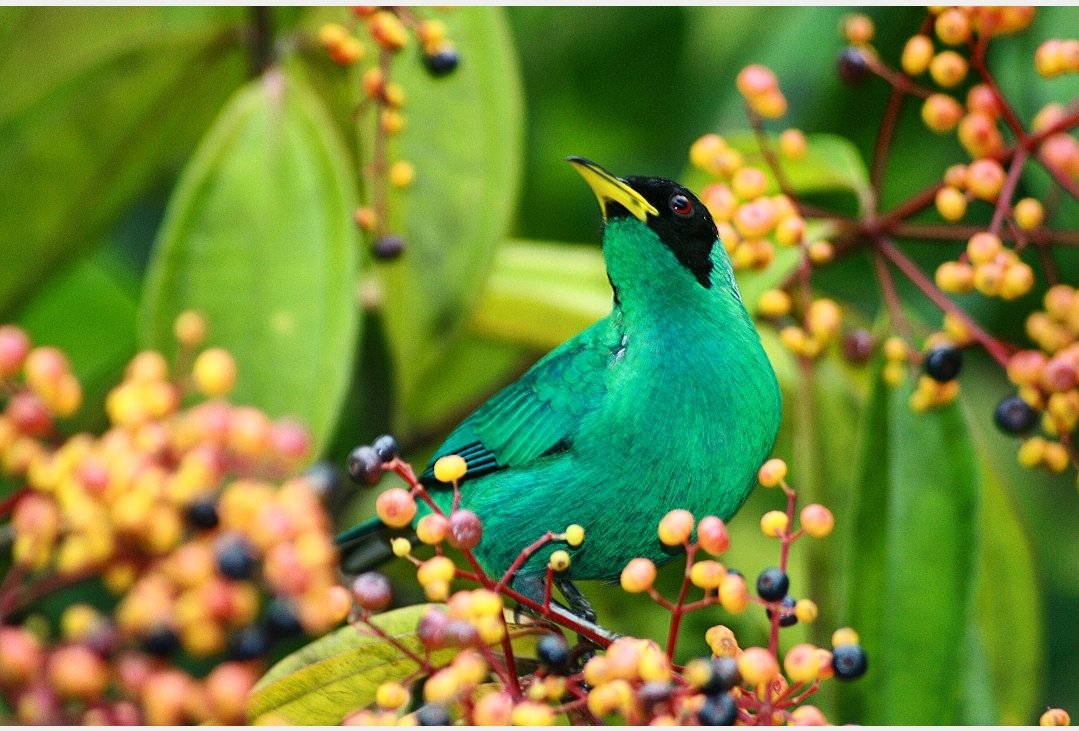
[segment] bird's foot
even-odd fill
[[[603,627],[597,623],[596,613],[581,591],[568,580],[557,580],[556,585],[569,604],[568,608],[555,601],[550,602],[546,618],[556,622],[560,618],[588,632],[591,636],[578,632],[578,642],[591,644],[596,647],[601,646],[593,638],[598,637],[609,643],[622,636]],[[543,604],[545,593],[545,577],[541,576],[518,576],[513,583],[516,589],[539,604]],[[518,611],[523,611],[534,616],[542,616],[533,610],[518,606]]]

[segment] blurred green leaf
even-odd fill
[[[409,189],[390,193],[390,229],[406,238],[405,254],[397,261],[377,266],[383,286],[387,332],[395,360],[400,426],[407,433],[419,382],[438,366],[477,300],[498,243],[504,238],[513,215],[519,177],[522,124],[522,102],[513,50],[501,8],[488,7],[460,7],[442,17],[462,56],[459,68],[446,78],[433,79],[410,52],[408,60],[395,66],[394,79],[408,92],[408,127],[391,149],[392,158],[413,162],[417,176]]]
[[[870,669],[855,692],[859,724],[958,724],[961,720],[963,675],[956,670],[965,665],[966,632],[974,596],[975,558],[971,549],[979,538],[975,518],[979,502],[979,475],[970,439],[957,403],[922,413],[914,413],[907,402],[913,390],[909,382],[892,389],[877,380],[861,432],[863,440],[848,561],[850,585],[848,596],[850,620],[868,653]],[[909,703],[910,698],[934,698],[934,703]]]
[[[144,343],[173,353],[172,321],[186,308],[199,310],[208,318],[210,343],[228,348],[237,360],[239,374],[234,398],[258,406],[274,417],[289,415],[300,419],[312,429],[318,454],[333,426],[347,388],[358,332],[355,299],[356,233],[350,217],[357,200],[346,153],[318,100],[296,81],[272,69],[236,94],[191,159],[172,198],[158,238],[142,304],[140,337]]]
[[[373,703],[377,687],[384,682],[405,679],[421,668],[407,653],[424,656],[424,647],[416,633],[418,623],[430,605],[420,604],[401,608],[373,616],[370,620],[389,640],[360,625],[347,625],[315,641],[274,665],[253,689],[248,708],[248,718],[254,722],[324,725],[338,724],[349,713]],[[507,626],[516,654],[534,656],[535,637],[544,631],[535,625],[525,626],[509,622]],[[446,665],[459,651],[456,647],[431,651],[428,661],[435,667]]]
[[[190,149],[244,72],[235,11],[209,8],[34,8],[0,8],[0,28],[4,28],[4,41],[0,46],[0,197],[0,249],[5,260],[0,272],[0,313],[7,312],[27,297],[32,288],[79,252],[100,243],[104,232],[132,201]]]

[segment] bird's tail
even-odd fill
[[[338,534],[335,539],[340,556],[341,570],[348,574],[356,574],[373,569],[391,558],[393,554],[390,542],[394,537],[405,537],[412,540],[416,534],[409,528],[399,529],[389,528],[376,517],[361,523]]]

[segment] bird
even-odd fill
[[[452,509],[453,489],[435,478],[433,465],[441,456],[460,455],[467,469],[459,481],[459,508],[473,511],[482,520],[483,538],[472,552],[487,574],[500,578],[525,548],[549,531],[562,534],[571,523],[584,527],[586,538],[576,549],[555,541],[537,552],[513,574],[512,587],[542,603],[547,562],[553,550],[567,550],[572,560],[556,584],[569,606],[551,606],[591,625],[596,616],[574,580],[616,580],[629,560],[644,556],[660,566],[678,555],[657,538],[657,523],[673,508],[730,520],[755,486],[757,471],[773,450],[781,419],[781,394],[774,371],[738,289],[726,250],[707,206],[685,186],[663,177],[617,176],[584,157],[567,157],[597,198],[603,219],[602,250],[613,299],[610,314],[554,349],[466,417],[444,440],[419,478],[442,511]],[[344,566],[360,570],[389,556],[386,528],[375,518],[337,536]]]

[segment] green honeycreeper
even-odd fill
[[[586,602],[569,579],[617,579],[628,560],[642,555],[661,565],[676,554],[659,542],[656,525],[669,510],[682,507],[699,519],[707,514],[731,519],[754,486],[757,469],[772,451],[780,421],[781,399],[776,377],[736,286],[729,260],[708,210],[691,191],[672,181],[655,177],[617,177],[583,158],[568,158],[597,196],[604,217],[603,252],[613,293],[612,313],[547,354],[520,378],[493,396],[456,427],[437,451],[420,479],[447,515],[453,498],[451,487],[434,479],[433,464],[440,457],[456,453],[465,459],[468,471],[460,481],[461,504],[481,517],[484,537],[473,553],[489,576],[500,577],[525,548],[547,532],[562,533],[571,523],[585,527],[587,539],[576,549],[555,541],[538,552],[514,576],[514,588],[542,603],[545,565],[553,550],[568,549],[572,562],[558,585],[578,617],[595,620]],[[386,529],[376,518],[338,536],[345,570],[363,569],[388,556]],[[428,511],[422,502],[417,520]]]

